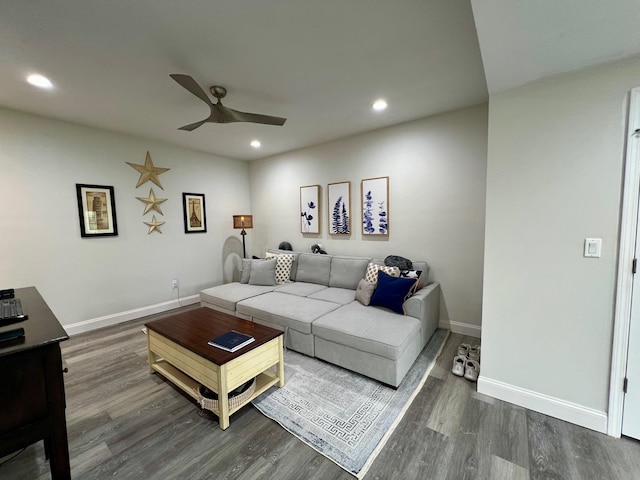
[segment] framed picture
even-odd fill
[[[204,194],[189,193],[182,193],[183,205],[184,225],[185,233],[206,233],[207,229],[206,225],[205,196]]]
[[[320,185],[313,185],[300,187],[300,210],[301,232],[305,234],[318,234],[320,230],[319,216],[320,218],[319,203]]]
[[[342,182],[329,184],[327,189],[328,203],[329,231],[330,235],[351,235],[351,229],[350,196],[350,182]]]
[[[114,187],[110,186],[91,185],[83,184],[76,184],[76,189],[78,206],[81,237],[114,236],[118,236],[114,192]]]
[[[363,236],[374,235],[384,236],[389,234],[389,177],[379,177],[362,180],[361,185],[362,224],[363,232]]]

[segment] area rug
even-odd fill
[[[438,329],[425,347],[397,390],[393,389],[361,375],[289,350],[285,352],[285,386],[281,388],[273,387],[251,402],[261,413],[277,422],[288,431],[356,477],[362,478],[421,388],[446,342],[448,330]]]

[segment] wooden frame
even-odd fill
[[[328,207],[327,211],[329,234],[334,235],[351,235],[350,182],[346,182],[334,183],[328,184],[327,189]]]
[[[320,185],[312,185],[300,187],[300,218],[301,232],[304,234],[318,234],[320,231],[320,208],[319,203],[320,189]]]
[[[361,187],[362,225],[362,232],[363,236],[389,236],[389,177],[378,177],[361,180]]]
[[[185,233],[207,233],[206,219],[205,196],[204,194],[191,193],[182,193],[183,203],[183,207],[184,227]]]
[[[81,237],[118,236],[114,191],[114,186],[108,186],[81,184],[76,184],[76,189]]]

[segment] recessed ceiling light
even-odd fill
[[[373,104],[372,108],[377,111],[382,111],[386,109],[387,107],[387,102],[383,99],[377,99]]]
[[[27,77],[27,81],[31,84],[37,87],[49,89],[53,87],[53,85],[50,80],[42,75],[38,74],[32,74]]]
[[[255,148],[256,149],[260,148],[261,144],[262,143],[258,140],[252,140],[250,143],[251,147]]]

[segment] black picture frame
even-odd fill
[[[87,238],[111,236],[117,236],[118,232],[114,190],[113,186],[94,185],[86,184],[76,184],[76,189],[80,229],[81,237]]]
[[[183,203],[184,228],[185,234],[190,233],[207,233],[206,216],[205,195],[196,193],[182,193]]]

